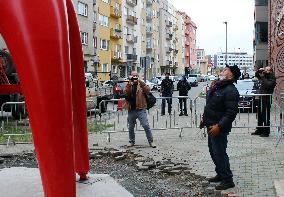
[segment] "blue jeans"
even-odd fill
[[[146,109],[140,109],[142,110],[137,109],[135,110],[129,110],[128,113],[128,120],[129,138],[129,142],[135,144],[135,134],[134,130],[136,122],[137,117],[140,122],[145,131],[148,142],[151,143],[153,142],[153,138],[151,130],[148,122]]]
[[[217,176],[220,176],[224,182],[229,182],[233,181],[233,175],[230,169],[229,157],[228,156],[226,152],[227,144],[228,143],[227,138],[228,134],[226,133],[222,133],[216,137],[208,136],[208,145],[210,154],[213,161],[215,165],[215,170],[217,174]]]

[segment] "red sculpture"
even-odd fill
[[[41,174],[45,196],[50,197],[60,196],[61,197],[71,197],[76,196],[75,172],[79,174],[81,179],[87,179],[86,175],[89,170],[87,126],[86,117],[86,100],[84,78],[83,56],[79,29],[74,8],[71,0],[0,0],[0,32],[4,38],[14,61],[21,83],[21,89],[24,94],[26,103],[28,110],[39,167]]]

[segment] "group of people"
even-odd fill
[[[241,76],[241,72],[237,65],[231,66],[227,66],[222,70],[219,81],[213,81],[206,95],[206,103],[199,128],[201,129],[206,128],[208,135],[208,146],[210,155],[215,167],[216,176],[208,179],[209,182],[220,183],[214,188],[217,190],[224,190],[235,187],[233,180],[233,174],[230,168],[229,158],[226,151],[228,142],[227,138],[232,128],[232,124],[238,112],[239,93],[237,89],[234,85]],[[138,73],[134,71],[128,84],[125,89],[125,93],[128,106],[128,110],[129,146],[135,146],[135,137],[134,128],[137,118],[146,132],[146,136],[150,147],[156,148],[153,142],[153,138],[147,117],[146,110],[146,101],[145,96],[151,89],[142,81],[138,79]],[[258,104],[258,126],[252,135],[259,135],[263,137],[268,137],[270,133],[270,118],[271,96],[267,95],[262,97]],[[276,84],[276,80],[271,67],[260,68],[256,73],[256,76],[260,82],[259,94],[272,94]],[[161,91],[162,97],[166,97],[162,101],[162,106],[161,115],[165,115],[165,104],[168,103],[168,113],[171,114],[172,106],[173,81],[169,79],[169,73],[166,73],[166,77],[161,84]],[[186,107],[188,92],[191,88],[184,75],[177,85],[177,88],[179,92],[180,116],[184,115],[187,116],[187,105]]]

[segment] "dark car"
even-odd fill
[[[123,93],[126,86],[128,82],[129,81],[122,80],[124,81],[114,81],[113,92],[113,98],[116,99],[122,98],[124,97],[124,93]]]
[[[257,110],[257,99],[255,95],[257,93],[259,86],[258,81],[253,80],[249,79],[244,79],[246,80],[238,80],[236,85],[235,85],[238,90],[240,95],[240,99],[238,104],[240,113],[241,112],[245,112],[247,111],[255,113]]]

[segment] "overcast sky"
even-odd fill
[[[211,55],[215,54],[218,52],[226,52],[225,26],[224,21],[228,21],[228,52],[247,52],[252,55],[253,53],[253,42],[254,20],[254,0],[167,0],[179,10],[186,12],[197,25],[197,47],[205,49],[206,54]]]

